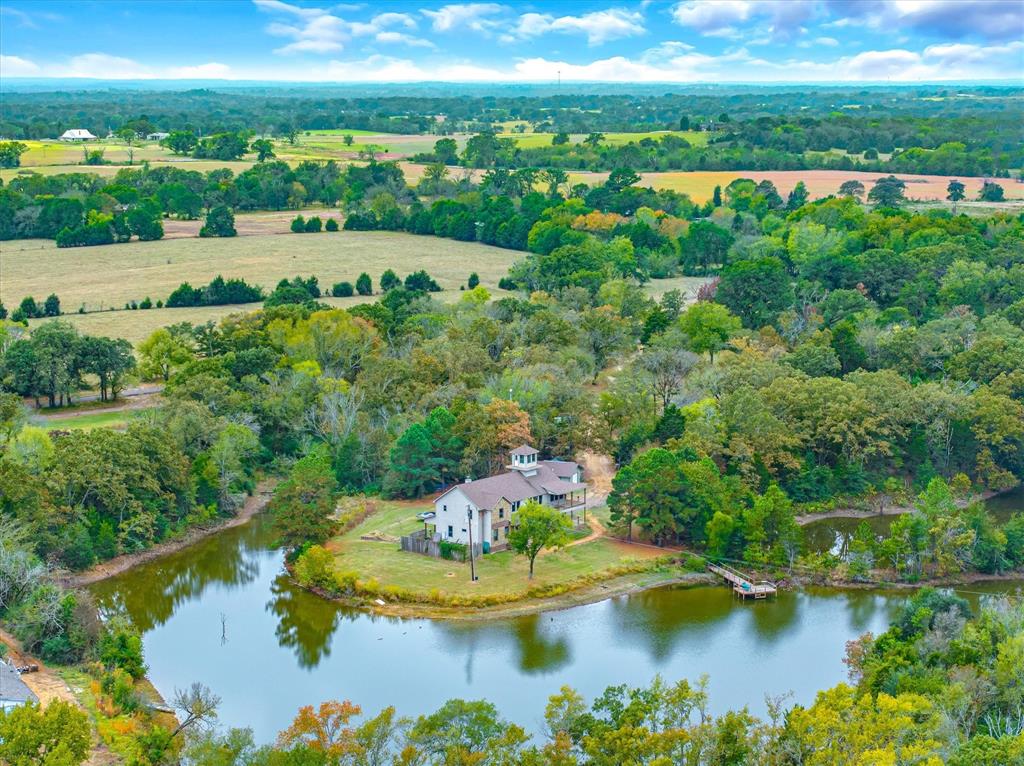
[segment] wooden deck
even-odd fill
[[[712,572],[721,576],[731,585],[734,594],[743,598],[765,599],[770,596],[777,595],[777,587],[772,583],[765,581],[755,582],[741,573],[728,567],[709,563],[707,568]]]

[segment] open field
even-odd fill
[[[684,139],[694,146],[706,146],[712,133],[693,131],[652,131],[640,133],[605,133],[603,141],[604,145],[619,146],[632,142],[637,142],[645,138],[651,138],[657,140],[666,135],[673,135]],[[503,138],[514,138],[520,148],[534,148],[551,145],[555,133],[526,133],[507,132],[498,135]],[[569,134],[570,143],[579,144],[586,138],[588,134]]]
[[[860,180],[869,191],[874,181],[890,174],[854,171],[815,170],[773,171],[710,171],[642,173],[641,185],[685,193],[698,202],[704,202],[712,197],[716,184],[724,188],[736,178],[749,178],[756,181],[771,180],[782,195],[787,195],[800,180],[805,183],[812,199],[837,193],[840,185],[847,180]],[[946,188],[953,176],[936,176],[897,173],[897,177],[905,181],[907,198],[913,200],[945,200]],[[1008,199],[1024,200],[1024,185],[1009,179],[998,179]],[[607,173],[570,173],[570,183],[584,182],[592,185],[601,182],[607,177]],[[982,178],[961,177],[968,198],[977,197],[983,182]]]
[[[56,290],[69,319],[85,332],[139,341],[156,328],[182,321],[199,323],[241,310],[255,310],[260,304],[138,311],[98,311],[86,314],[75,313],[82,304],[90,311],[114,307],[142,298],[165,299],[183,280],[199,286],[218,275],[242,278],[271,289],[280,279],[312,274],[318,277],[322,290],[341,280],[353,281],[364,270],[376,281],[382,272],[391,267],[401,276],[425,268],[444,289],[441,300],[456,300],[470,272],[477,271],[484,286],[497,294],[497,283],[520,253],[484,245],[401,233],[343,232],[312,234],[266,234],[226,239],[174,238],[153,242],[61,249],[48,240],[26,240],[4,243],[0,264],[0,299],[7,305],[17,305],[26,294],[42,298]],[[367,300],[363,296],[325,299],[325,303],[348,307]]]
[[[478,583],[469,584],[469,564],[402,552],[395,541],[380,542],[359,539],[364,536],[379,534],[394,540],[423,526],[414,518],[417,512],[433,507],[425,500],[418,503],[382,502],[378,511],[351,531],[330,542],[327,546],[335,552],[340,569],[358,571],[361,580],[376,579],[381,586],[393,585],[417,593],[427,594],[436,589],[443,593],[479,596],[524,593],[531,586],[553,585],[607,569],[631,559],[652,559],[664,555],[665,551],[648,547],[629,545],[605,538],[599,538],[554,552],[542,552],[536,563],[534,580],[528,580],[528,562],[525,557],[507,551],[486,555],[477,560]]]
[[[247,236],[277,234],[289,234],[292,220],[299,214],[307,218],[318,215],[325,224],[328,219],[335,219],[341,227],[345,217],[338,212],[321,207],[296,210],[238,213],[235,218],[235,226],[238,236]],[[191,220],[163,219],[164,239],[185,238],[198,238],[199,231],[204,223],[203,219]]]
[[[90,430],[96,428],[108,428],[121,429],[127,427],[130,421],[140,416],[140,410],[117,410],[108,412],[99,412],[88,414],[74,414],[63,416],[57,415],[37,416],[32,419],[36,424],[51,430]]]

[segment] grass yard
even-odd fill
[[[131,421],[139,416],[141,410],[120,410],[112,412],[98,412],[90,414],[47,415],[43,416],[37,415],[32,418],[33,424],[53,430],[89,430],[97,428],[125,429]]]
[[[328,547],[336,553],[339,569],[357,571],[361,580],[375,579],[382,586],[397,586],[415,593],[427,594],[434,590],[449,594],[485,596],[524,594],[529,587],[561,584],[632,560],[657,558],[664,553],[650,547],[630,546],[604,537],[555,551],[544,551],[537,559],[533,581],[528,579],[528,562],[525,557],[506,551],[486,555],[477,560],[478,582],[470,584],[470,564],[430,557],[401,551],[396,541],[399,536],[422,528],[422,523],[415,519],[415,513],[433,508],[427,500],[418,503],[380,502],[378,511],[349,532],[330,542]],[[362,540],[361,536],[384,536],[386,541]]]
[[[140,341],[156,328],[183,321],[200,323],[238,311],[257,309],[259,304],[137,311],[97,309],[121,308],[130,300],[165,299],[183,280],[199,286],[219,275],[242,278],[271,289],[281,278],[316,275],[323,290],[342,280],[354,282],[361,271],[368,271],[375,283],[388,267],[401,276],[425,268],[445,290],[436,296],[442,300],[457,300],[470,272],[477,271],[484,286],[498,295],[497,282],[521,253],[480,244],[399,233],[342,231],[337,233],[260,235],[223,239],[183,238],[105,246],[59,249],[49,240],[24,240],[4,243],[0,259],[0,301],[14,307],[28,294],[40,300],[56,290],[69,319],[84,332]],[[368,300],[363,296],[348,298],[325,298],[323,302],[344,307]],[[76,314],[82,304],[92,313]]]

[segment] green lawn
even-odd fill
[[[124,410],[115,412],[98,412],[89,414],[75,415],[37,416],[37,420],[42,427],[55,430],[90,430],[96,428],[125,428],[133,418],[138,417],[140,411]]]
[[[528,563],[525,557],[509,551],[488,554],[477,560],[478,582],[470,583],[470,564],[403,552],[397,543],[360,540],[362,536],[375,533],[396,537],[419,529],[423,524],[414,518],[417,512],[432,508],[431,503],[391,503],[378,501],[379,510],[351,531],[332,541],[329,547],[336,552],[339,569],[358,572],[362,581],[376,580],[380,586],[396,586],[415,593],[427,594],[436,589],[443,594],[484,596],[524,594],[530,587],[565,583],[637,559],[657,558],[660,552],[647,548],[635,548],[604,537],[553,552],[544,552],[538,557],[533,581],[528,580]]]

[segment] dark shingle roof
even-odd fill
[[[0,660],[0,703],[14,702],[18,704],[31,701],[37,701],[36,696],[21,679],[16,668]]]
[[[510,454],[514,456],[522,456],[535,454],[539,453],[537,449],[525,444],[512,450]]]

